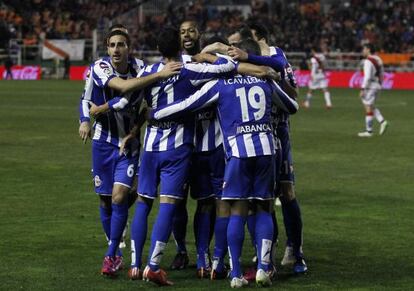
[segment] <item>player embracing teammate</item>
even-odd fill
[[[138,198],[131,229],[132,262],[128,275],[130,279],[145,279],[161,285],[172,285],[159,265],[174,225],[186,211],[180,213],[180,202],[186,198],[186,184],[190,181],[192,194],[198,201],[194,223],[197,251],[198,276],[202,278],[210,275],[211,270],[208,247],[213,223],[214,198],[219,200],[219,226],[221,237],[216,236],[222,250],[219,256],[220,272],[212,273],[212,280],[219,273],[226,273],[223,261],[227,247],[229,251],[231,287],[238,288],[247,284],[240,266],[245,224],[249,207],[254,206],[254,238],[258,261],[255,277],[257,284],[270,286],[275,264],[271,255],[277,236],[277,228],[273,208],[275,194],[281,193],[282,209],[288,240],[283,264],[294,264],[294,273],[302,273],[307,271],[302,251],[302,223],[300,211],[293,188],[293,169],[290,150],[288,116],[297,110],[295,82],[292,70],[282,50],[267,45],[267,30],[259,25],[250,25],[252,38],[242,40],[238,45],[241,49],[231,47],[228,52],[235,58],[259,65],[269,66],[282,75],[279,84],[264,78],[268,69],[244,66],[227,58],[204,54],[197,54],[192,60],[211,63],[186,63],[185,57],[180,55],[181,48],[188,54],[196,54],[190,48],[199,37],[192,39],[182,32],[181,43],[178,30],[171,28],[164,29],[158,36],[158,46],[164,61],[145,67],[128,77],[123,75],[128,65],[129,36],[125,33],[118,31],[108,36],[108,51],[111,57],[95,63],[92,78],[100,97],[87,102],[98,121],[94,131],[108,143],[114,138],[114,133],[107,134],[105,130],[125,129],[121,134],[128,137],[127,146],[120,156],[111,153],[113,168],[111,187],[123,189],[122,195],[112,194],[112,211],[108,221],[115,221],[108,227],[109,249],[104,260],[102,274],[114,276],[119,268],[115,255],[128,213],[126,198],[137,164],[137,156],[130,144],[137,144],[137,129],[131,130],[131,126],[143,97],[151,110],[151,116],[146,129],[139,173]],[[159,211],[152,230],[151,243],[146,268],[142,266],[142,252],[146,239],[148,225],[148,216],[158,192],[159,183],[160,203]],[[132,166],[128,166],[125,173],[131,181],[116,180],[124,176],[122,166],[117,167],[118,159],[125,157],[131,159]],[[185,246],[177,254],[186,254],[180,258],[179,269],[188,263]],[[131,119],[126,127],[126,119],[116,119],[118,110]],[[194,30],[195,22],[182,23],[181,29],[185,28]],[[94,162],[101,163],[107,157],[94,154]],[[112,152],[118,153],[121,142],[119,138]],[[195,175],[189,175],[191,159],[197,171],[191,170]],[[101,177],[95,175],[95,186],[102,184]],[[246,58],[236,57],[244,51]],[[215,176],[218,165],[222,170]],[[142,89],[142,96],[138,94],[137,89]],[[278,150],[282,152],[281,156],[275,154]],[[236,70],[246,74],[237,75]],[[185,243],[185,234],[180,240]],[[209,163],[209,167],[201,168]]]

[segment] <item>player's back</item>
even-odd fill
[[[266,155],[272,155],[274,152],[274,144],[270,117],[271,105],[272,104],[271,97],[273,90],[271,84],[266,80],[250,76],[242,76],[238,75],[233,77],[219,80],[219,86],[218,113],[224,141],[227,157],[238,157],[242,158]]]
[[[235,64],[231,61],[222,59],[217,65],[213,65],[201,63],[185,63],[179,74],[158,82],[151,86],[145,89],[144,97],[149,105],[153,110],[184,99],[188,96],[196,92],[200,85],[226,72],[234,70]],[[146,151],[163,151],[175,149],[184,144],[194,144],[194,133],[195,127],[194,116],[166,122],[155,122],[148,124],[144,141],[144,147]],[[146,68],[140,76],[143,76],[160,71],[165,65],[160,62]]]

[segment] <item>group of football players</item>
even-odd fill
[[[102,275],[115,276],[123,266],[123,256],[119,247],[127,223],[129,206],[136,205],[131,225],[131,247],[132,257],[128,277],[133,280],[142,279],[161,285],[173,285],[160,265],[169,237],[173,234],[178,251],[170,268],[179,270],[187,267],[189,260],[185,239],[188,219],[187,204],[188,191],[197,202],[193,222],[197,256],[197,277],[215,280],[229,277],[231,288],[243,287],[251,280],[262,286],[270,285],[275,274],[275,254],[278,232],[274,207],[275,198],[279,197],[287,239],[282,265],[291,265],[295,274],[307,273],[302,247],[302,221],[300,207],[295,196],[293,167],[289,133],[289,116],[297,111],[297,86],[291,66],[282,50],[268,44],[268,31],[260,23],[249,23],[230,35],[228,39],[217,37],[204,41],[201,48],[201,35],[194,20],[181,22],[180,28],[166,27],[157,35],[157,45],[163,61],[150,65],[129,55],[130,37],[125,27],[117,25],[110,29],[106,38],[108,56],[98,59],[91,65],[79,106],[80,118],[79,135],[85,142],[91,134],[90,119],[94,118],[92,145],[92,168],[95,191],[100,199],[100,215],[103,228],[108,240],[108,248],[105,254],[101,271]],[[246,223],[255,249],[256,268],[243,273],[240,264]],[[158,195],[160,195],[158,213],[153,224],[148,258],[143,268],[142,255],[148,228],[148,216]],[[141,148],[140,130],[146,120],[146,129]],[[224,261],[228,252],[230,263],[230,271]],[[210,244],[214,244],[213,252],[208,251]]]

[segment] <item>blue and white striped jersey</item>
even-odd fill
[[[285,79],[292,87],[296,88],[297,84],[296,79],[294,75],[293,70],[286,57],[282,49],[278,47],[271,46],[269,54],[272,61],[269,61],[269,57],[265,56],[259,56],[249,55],[248,61],[258,65],[265,65],[271,67],[281,74],[282,79]],[[272,108],[272,115],[273,121],[272,123],[275,129],[281,126],[288,126],[289,114],[277,108]]]
[[[217,78],[235,70],[236,64],[232,61],[224,58],[220,58],[215,64],[195,63],[185,63],[179,74],[162,81],[158,82],[144,90],[144,97],[148,105],[155,110],[160,107],[164,106],[183,99],[192,94],[204,83],[210,80]],[[148,123],[144,139],[144,151],[165,151],[174,149],[184,144],[194,144],[195,121],[193,115],[188,117],[176,119],[165,122],[152,122]],[[159,71],[164,67],[164,63],[157,63],[147,67],[140,76],[148,75]]]
[[[212,107],[205,108],[195,113],[195,138],[194,143],[195,147],[194,152],[202,152],[211,151],[215,149],[221,145],[223,141],[218,119],[216,115],[216,111],[215,106],[210,106]],[[187,63],[192,62],[191,55],[182,54],[182,63]],[[226,57],[226,56],[218,54],[219,57]],[[220,63],[222,62],[217,61],[216,64]],[[201,88],[201,85],[197,88],[197,89]]]
[[[169,105],[165,105],[152,112],[152,117],[157,120],[169,120],[166,118],[178,118],[189,111],[194,111],[216,103],[218,116],[220,125],[223,135],[225,149],[227,158],[233,157],[242,158],[269,155],[273,155],[275,151],[275,141],[273,137],[271,122],[271,106],[274,104],[286,111],[292,114],[296,112],[298,107],[297,103],[286,94],[276,83],[250,76],[242,76],[238,75],[233,77],[224,79],[214,80],[207,83],[199,90],[188,98]]]
[[[94,124],[94,133],[93,140],[105,142],[120,146],[123,137],[128,134],[134,122],[134,112],[133,107],[139,106],[141,100],[139,97],[139,92],[133,92],[124,96],[107,86],[108,82],[115,77],[120,77],[126,79],[131,78],[135,78],[144,65],[142,61],[131,57],[128,62],[128,74],[119,74],[113,67],[108,56],[94,62],[91,66],[85,84],[85,88],[81,98],[79,109],[81,121],[90,121],[89,110],[89,102],[91,101],[97,105],[102,105],[109,101],[110,107],[114,109],[107,113],[98,116]]]

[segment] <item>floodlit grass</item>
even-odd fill
[[[377,103],[389,123],[389,131],[382,137],[377,135],[369,139],[357,138],[356,133],[364,128],[364,117],[357,90],[331,90],[334,108],[328,112],[323,106],[322,94],[316,94],[309,110],[302,109],[291,120],[293,150],[297,183],[297,195],[301,205],[304,222],[304,249],[310,271],[306,276],[292,277],[288,268],[279,268],[280,274],[272,288],[280,290],[385,289],[414,289],[414,252],[412,247],[414,239],[414,143],[412,110],[414,101],[411,91],[385,91]],[[103,278],[99,273],[106,244],[99,220],[98,200],[94,193],[90,172],[90,143],[83,145],[78,136],[78,115],[77,106],[83,83],[66,81],[0,81],[0,175],[1,179],[0,222],[0,290],[132,290],[157,288],[148,283],[127,281],[126,270],[115,280]],[[168,289],[190,290],[220,290],[230,288],[227,280],[214,282],[196,279],[194,266],[186,271],[169,271],[169,277],[176,285]],[[190,224],[187,238],[191,256],[191,263],[195,263],[194,240]],[[253,252],[247,235],[243,258],[244,265],[248,265]],[[167,267],[175,254],[174,245],[171,241],[162,264]],[[277,209],[280,228],[280,245],[278,255],[282,256],[284,236],[279,209]],[[194,201],[188,203],[191,215],[194,211]],[[126,260],[129,264],[129,252],[125,251]],[[156,207],[150,217],[151,222],[156,212]],[[146,258],[148,245],[143,253]]]

